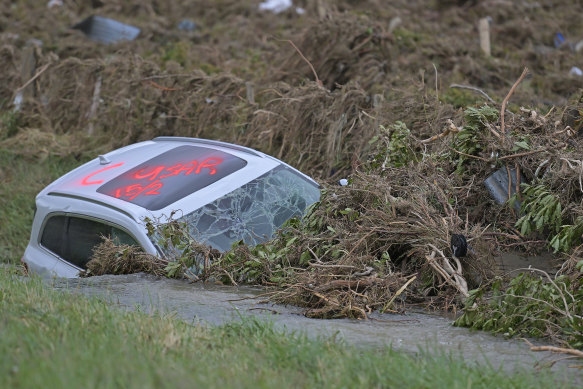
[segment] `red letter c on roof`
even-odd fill
[[[103,183],[103,180],[93,181],[88,181],[90,178],[100,173],[109,169],[115,168],[123,165],[124,163],[123,162],[115,165],[109,166],[101,169],[95,172],[90,174],[83,179],[81,183],[85,186],[92,185],[100,184]]]

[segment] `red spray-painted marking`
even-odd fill
[[[216,174],[217,170],[215,166],[219,165],[224,161],[219,158],[208,158],[199,164],[198,161],[194,160],[184,164],[180,163],[169,167],[162,165],[152,167],[150,171],[146,172],[146,168],[134,173],[133,178],[138,179],[142,179],[146,178],[151,181],[177,175],[184,173],[184,175],[189,175],[193,173],[200,174],[203,168],[208,168],[210,176]],[[164,172],[167,174],[159,175]]]
[[[182,174],[186,175],[195,174],[200,174],[203,168],[207,168],[209,175],[214,175],[217,171],[216,167],[224,161],[220,158],[208,158],[200,163],[195,160],[185,163],[179,163],[169,167],[163,165],[155,166],[150,168],[137,171],[131,177],[136,180],[143,180],[152,181],[148,184],[137,183],[117,188],[114,192],[114,197],[119,198],[125,197],[130,201],[141,195],[158,195],[165,184],[161,180],[165,178]],[[86,177],[84,181],[94,175],[106,169],[102,169]],[[100,183],[103,181],[86,183],[86,185]],[[111,168],[118,166],[119,165],[108,167]]]
[[[109,166],[101,169],[95,172],[90,174],[83,179],[81,183],[85,186],[91,185],[95,185],[103,183],[103,180],[92,181],[88,181],[90,178],[98,174],[107,170],[115,168],[123,165],[124,163],[123,162],[115,165]]]
[[[205,167],[210,169],[209,175],[214,175],[217,170],[213,167],[222,163],[223,161],[219,158],[208,158],[208,159],[202,162],[196,170],[196,174],[200,173],[201,169]],[[213,161],[215,162],[210,162]]]
[[[147,179],[151,181],[154,180],[159,173],[164,170],[165,166],[159,166],[155,168],[150,172],[148,173],[143,173],[145,169],[139,171],[134,174],[134,178],[137,179],[141,179],[149,177],[151,177]]]

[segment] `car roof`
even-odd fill
[[[177,211],[187,214],[216,199],[232,191],[283,163],[276,159],[249,148],[223,142],[203,139],[174,137],[160,137],[152,140],[138,143],[118,149],[94,159],[64,175],[41,191],[38,196],[52,196],[67,197],[89,201],[123,213],[138,221],[146,217],[159,218]]]

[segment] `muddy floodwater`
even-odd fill
[[[441,315],[416,312],[403,315],[373,313],[372,320],[358,320],[344,319],[326,320],[305,318],[301,313],[302,308],[263,303],[260,295],[264,292],[259,288],[225,286],[197,283],[193,284],[178,280],[161,278],[143,274],[119,276],[102,276],[85,279],[56,279],[49,281],[56,288],[92,296],[99,296],[121,307],[149,312],[156,311],[175,314],[190,323],[203,323],[216,325],[239,319],[240,315],[247,316],[253,315],[272,321],[276,327],[284,328],[288,331],[304,332],[311,337],[321,336],[342,339],[349,344],[377,347],[387,345],[409,352],[416,352],[420,349],[441,350],[457,356],[462,355],[466,362],[473,363],[488,361],[494,366],[509,370],[519,367],[534,367],[551,362],[556,358],[545,352],[533,353],[523,341],[514,339],[509,340],[482,332],[453,327],[451,319]],[[567,368],[568,363],[557,363],[553,368],[572,378],[579,373]]]

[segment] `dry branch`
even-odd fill
[[[51,64],[52,63],[47,63],[35,73],[35,75],[22,85],[22,86],[15,90],[14,95],[16,95],[21,91],[23,90],[29,85],[33,82],[48,69]]]
[[[426,256],[429,265],[437,271],[445,280],[453,286],[465,297],[469,297],[467,283],[462,274],[462,266],[458,259],[454,256],[453,258],[456,263],[456,268],[455,271],[448,259],[441,250],[431,243],[429,245],[433,250],[430,256]],[[442,265],[438,264],[435,258],[437,252],[443,260]]]
[[[528,73],[528,69],[529,68],[525,67],[521,75],[518,79],[513,85],[505,98],[502,104],[500,113],[501,127],[500,129],[502,134],[506,133],[505,132],[505,122],[504,115],[506,108],[506,106],[511,96],[512,95],[519,84],[524,78]]]
[[[474,91],[484,96],[490,102],[495,104],[495,101],[487,94],[482,90],[478,88],[471,86],[456,84],[452,84],[451,83],[450,88],[455,88],[466,89]]]
[[[574,349],[564,348],[552,346],[533,346],[529,349],[532,351],[548,351],[556,353],[560,353],[573,355],[579,358],[583,358],[583,351],[576,350]]]
[[[420,143],[425,144],[430,143],[441,138],[443,138],[448,135],[458,133],[460,130],[453,122],[451,119],[447,119],[448,127],[441,133],[424,140],[421,140]]]
[[[315,69],[311,63],[303,54],[299,49],[293,42],[292,40],[278,40],[287,42],[294,48],[304,61],[308,64],[314,75],[315,79],[316,82],[319,87],[323,87],[323,83],[322,82],[319,78]]]

